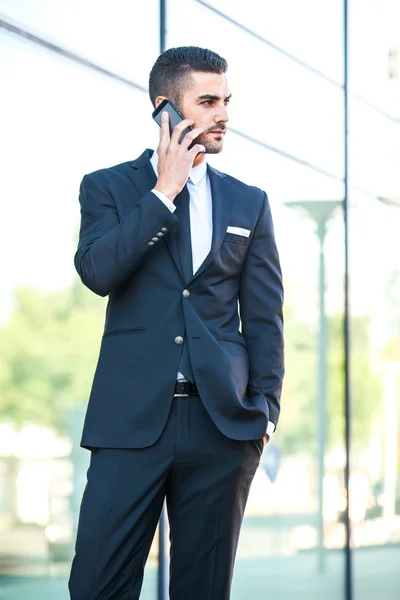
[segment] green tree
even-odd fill
[[[31,422],[52,426],[63,431],[65,420],[65,409],[72,404],[86,402],[89,392],[99,346],[102,322],[104,318],[104,301],[84,289],[79,281],[69,289],[48,294],[31,288],[19,288],[16,293],[15,311],[9,322],[0,332],[0,419],[10,421],[18,425]]]
[[[317,406],[318,332],[300,321],[292,307],[285,307],[286,376],[284,382],[282,400],[282,415],[279,425],[279,443],[288,454],[300,451],[315,452],[317,439]],[[370,435],[374,418],[379,410],[379,401],[382,396],[381,382],[371,363],[371,354],[369,330],[370,324],[368,317],[351,318],[351,397],[352,435],[355,446],[364,447]],[[334,316],[327,319],[327,428],[326,433],[328,450],[338,444],[344,444],[344,353],[343,320],[341,316]]]
[[[350,389],[351,411],[351,429],[353,449],[364,448],[370,438],[373,422],[379,411],[383,392],[381,380],[372,362],[372,358],[370,330],[370,320],[368,316],[359,316],[350,318]],[[343,322],[342,318],[336,317],[329,320],[328,385],[328,440],[331,445],[336,440],[344,440],[344,351]]]
[[[279,445],[283,447],[286,453],[294,453],[300,449],[311,451],[314,447],[314,442],[316,434],[315,424],[316,420],[314,407],[316,390],[316,363],[317,356],[316,337],[311,327],[299,320],[293,307],[286,305],[285,310],[285,361],[286,369],[282,397],[282,408],[279,426]]]

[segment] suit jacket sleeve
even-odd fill
[[[148,244],[164,226],[169,230],[178,220],[156,195],[149,192],[138,202],[127,216],[120,218],[116,204],[112,196],[93,175],[85,175],[80,186],[81,224],[78,248],[75,257],[75,266],[84,284],[94,292],[101,296],[107,295],[133,273],[144,257],[152,250],[153,246]]]
[[[269,409],[269,419],[276,425],[278,421],[280,408],[280,398],[284,371],[283,338],[283,317],[282,313],[283,299],[283,291],[281,271],[278,253],[275,240],[271,213],[266,193],[264,199],[262,211],[253,233],[252,239],[242,272],[240,284],[239,300],[243,334],[247,345],[249,361],[249,387],[264,395]]]

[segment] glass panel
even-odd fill
[[[277,2],[261,2],[257,0],[248,0],[244,2],[233,2],[229,0],[207,0],[209,4],[282,49],[319,70],[327,76],[341,83],[343,76],[341,56],[343,44],[342,29],[342,14],[335,0],[327,0],[322,3],[318,0],[281,0]]]
[[[111,3],[107,0],[65,0],[54,2],[50,0],[2,0],[1,11],[6,19],[11,19],[14,24],[67,50],[74,52],[87,59],[127,78],[147,88],[149,71],[158,54],[159,42],[159,1],[149,0],[140,4],[140,12],[136,3],[129,0],[115,0]]]
[[[396,0],[372,1],[368,3],[356,0],[351,2],[350,73],[351,92],[366,96],[369,102],[397,117],[397,121],[386,117],[354,99],[350,105],[350,183],[377,196],[364,194],[352,188],[350,199],[350,249],[351,315],[350,337],[351,349],[351,427],[352,441],[350,493],[350,507],[354,553],[354,600],[367,600],[378,597],[390,600],[398,600],[400,587],[400,324],[399,316],[400,294],[399,242],[400,220],[400,173],[399,168],[400,146],[400,73],[391,78],[389,59],[390,51],[400,47],[398,23],[400,19],[399,4]]]
[[[350,105],[350,129],[351,133],[349,149],[350,149],[351,181],[352,185],[361,187],[362,189],[382,197],[390,198],[398,195],[400,188],[400,171],[399,167],[400,147],[400,123],[393,122],[355,99]]]
[[[281,154],[269,151],[262,147],[230,131],[229,125],[223,152],[217,156],[208,156],[208,161],[218,169],[242,180],[251,185],[256,185],[266,190],[272,202],[279,202],[288,201],[300,198],[317,199],[343,199],[343,182],[327,177],[294,161],[288,160]],[[230,122],[234,127],[234,118]]]
[[[172,0],[169,10],[169,30],[168,45],[173,46],[188,44],[209,47],[227,59],[229,64],[228,81],[233,96],[230,106],[230,125],[252,137],[311,163],[339,177],[343,176],[343,98],[341,89],[323,80],[267,47],[257,40],[194,1]],[[184,28],[179,24],[186,21],[196,22],[197,26],[195,30]],[[337,54],[337,62],[342,61],[341,54]]]
[[[352,426],[352,446],[350,494],[355,570],[355,600],[374,598],[380,595],[387,600],[397,600],[400,587],[399,557],[400,553],[400,322],[399,314],[400,296],[400,271],[398,257],[400,222],[400,206],[389,206],[360,194],[353,194],[351,218],[351,322]]]
[[[349,50],[349,68],[351,89],[354,94],[358,94],[367,99],[369,103],[376,105],[382,110],[400,119],[400,98],[399,73],[400,40],[398,23],[400,22],[400,5],[398,0],[371,0],[367,3],[362,0],[352,0],[349,4],[349,19],[350,27]],[[393,59],[389,58],[393,52]],[[397,70],[397,80],[395,76]]]
[[[152,108],[147,95],[24,41],[3,33],[0,37],[0,52],[10,60],[1,62],[0,77],[3,89],[2,156],[1,197],[5,200],[7,216],[0,221],[0,252],[3,260],[0,314],[0,597],[18,600],[68,599],[66,580],[68,576],[78,510],[84,485],[89,453],[78,446],[86,403],[96,361],[104,315],[104,302],[83,288],[74,275],[73,261],[79,218],[78,191],[81,178],[87,172],[134,158],[158,139],[158,126],[150,128]],[[156,595],[156,550],[154,546],[149,560],[142,598],[149,600]]]
[[[0,247],[4,254],[10,246],[10,222],[18,222],[20,234],[30,252],[15,252],[4,276],[3,289],[7,291],[16,284],[37,284],[48,289],[54,289],[71,282],[75,275],[72,258],[76,243],[76,234],[79,224],[79,209],[77,199],[80,180],[88,172],[135,158],[147,147],[157,144],[159,130],[151,118],[152,107],[148,96],[110,78],[106,78],[73,62],[48,53],[40,48],[4,35],[0,39],[2,54],[9,54],[9,60],[1,63],[3,87],[3,111],[11,117],[3,121],[3,151],[2,162],[6,167],[2,176],[3,197],[8,199],[7,209],[8,221],[4,219],[0,224]],[[49,227],[49,218],[57,218],[60,228]],[[22,209],[26,219],[18,219]],[[17,132],[14,119],[18,115]],[[53,251],[48,253],[49,244]],[[148,120],[142,119],[148,113]]]

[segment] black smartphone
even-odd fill
[[[162,112],[167,112],[169,115],[169,119],[170,133],[171,135],[175,126],[181,122],[185,118],[183,116],[170,100],[164,99],[160,104],[154,111],[152,114],[153,119],[157,122],[161,128],[161,116]],[[193,130],[193,128],[189,126],[183,132],[180,138],[179,143],[181,143],[185,135],[189,132]]]

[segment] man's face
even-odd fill
[[[199,72],[193,72],[191,76],[191,82],[187,88],[183,91],[181,101],[178,108],[185,118],[193,119],[194,123],[193,127],[204,127],[204,132],[196,139],[195,143],[201,143],[205,148],[207,154],[216,154],[222,151],[224,138],[226,132],[228,119],[227,108],[230,99],[230,95],[227,84],[225,74],[218,74]]]

